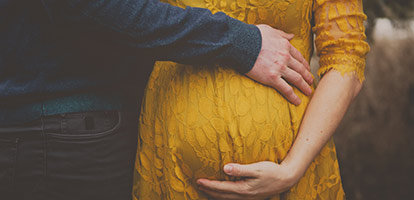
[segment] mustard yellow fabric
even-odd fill
[[[295,138],[309,98],[296,90],[303,103],[297,107],[291,104],[273,89],[257,83],[235,71],[217,66],[190,66],[167,62],[158,62],[155,66],[146,90],[140,119],[139,142],[134,179],[133,195],[135,199],[145,200],[166,199],[208,199],[195,188],[195,181],[199,178],[206,178],[222,180],[232,180],[222,172],[223,165],[230,162],[249,163],[266,160],[280,163],[287,154]],[[363,22],[366,18],[362,11],[362,0],[165,0],[170,4],[183,7],[190,6],[207,8],[214,12],[222,11],[233,17],[251,24],[268,24],[274,27],[296,35],[291,42],[309,61],[313,50],[313,34],[316,34],[316,45],[320,61],[319,75],[333,69],[345,73],[356,73],[362,82],[364,78],[365,56],[369,49],[365,39]],[[285,193],[271,199],[325,199],[329,200],[344,199],[335,147],[331,139],[310,166],[306,173],[295,186]]]

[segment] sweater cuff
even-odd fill
[[[224,64],[236,70],[241,73],[246,73],[250,71],[254,65],[261,49],[262,43],[261,33],[258,28],[254,25],[247,24],[232,18],[229,18],[229,25],[231,30],[230,33],[233,37],[232,38],[233,41],[231,46],[224,51],[221,57],[223,57]]]

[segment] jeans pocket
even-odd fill
[[[60,115],[58,119],[49,119],[45,120],[45,133],[50,137],[60,138],[65,139],[91,139],[103,137],[111,134],[112,133],[116,133],[116,130],[120,128],[122,118],[120,111],[101,111],[97,112],[72,113],[68,114]]]
[[[94,199],[131,199],[132,177],[137,139],[137,118],[122,113],[122,118],[120,114],[115,114],[119,118],[112,117],[108,126],[92,129],[85,130],[85,123],[79,123],[74,121],[67,123],[72,126],[67,128],[58,133],[47,134],[47,179],[48,191],[53,191],[48,199],[59,199],[58,197],[64,196],[68,199]],[[72,130],[77,127],[80,130]]]
[[[3,194],[7,192],[10,192],[13,184],[15,171],[16,155],[16,141],[11,140],[13,139],[8,139],[0,138],[0,194]]]

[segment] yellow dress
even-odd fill
[[[273,89],[259,84],[232,70],[215,66],[205,66],[195,67],[168,62],[157,62],[147,87],[140,119],[140,135],[133,192],[134,199],[146,200],[165,199],[208,199],[195,188],[195,181],[199,178],[226,180],[231,179],[222,172],[224,164],[231,162],[242,163],[251,163],[259,161],[273,161],[279,164],[287,154],[295,138],[309,98],[296,91],[303,103],[297,107],[291,104]],[[362,81],[364,77],[365,56],[369,48],[365,40],[363,21],[367,18],[362,12],[362,0],[166,0],[164,1],[180,7],[190,6],[207,8],[214,12],[222,11],[235,18],[251,24],[267,24],[286,32],[296,34],[291,42],[309,62],[313,49],[313,34],[316,33],[316,45],[320,59],[319,76],[331,69],[346,73],[356,73]],[[271,199],[344,199],[335,148],[332,139],[323,149],[297,184],[288,191]]]

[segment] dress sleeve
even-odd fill
[[[317,53],[320,58],[320,67],[317,74],[320,76],[332,69],[339,71],[343,75],[347,73],[355,73],[361,82],[364,80],[365,58],[370,48],[367,42],[365,41],[366,37],[363,22],[366,18],[362,8],[362,0],[314,0],[314,18],[315,26],[313,27],[313,31],[316,35],[315,44],[316,42]]]

